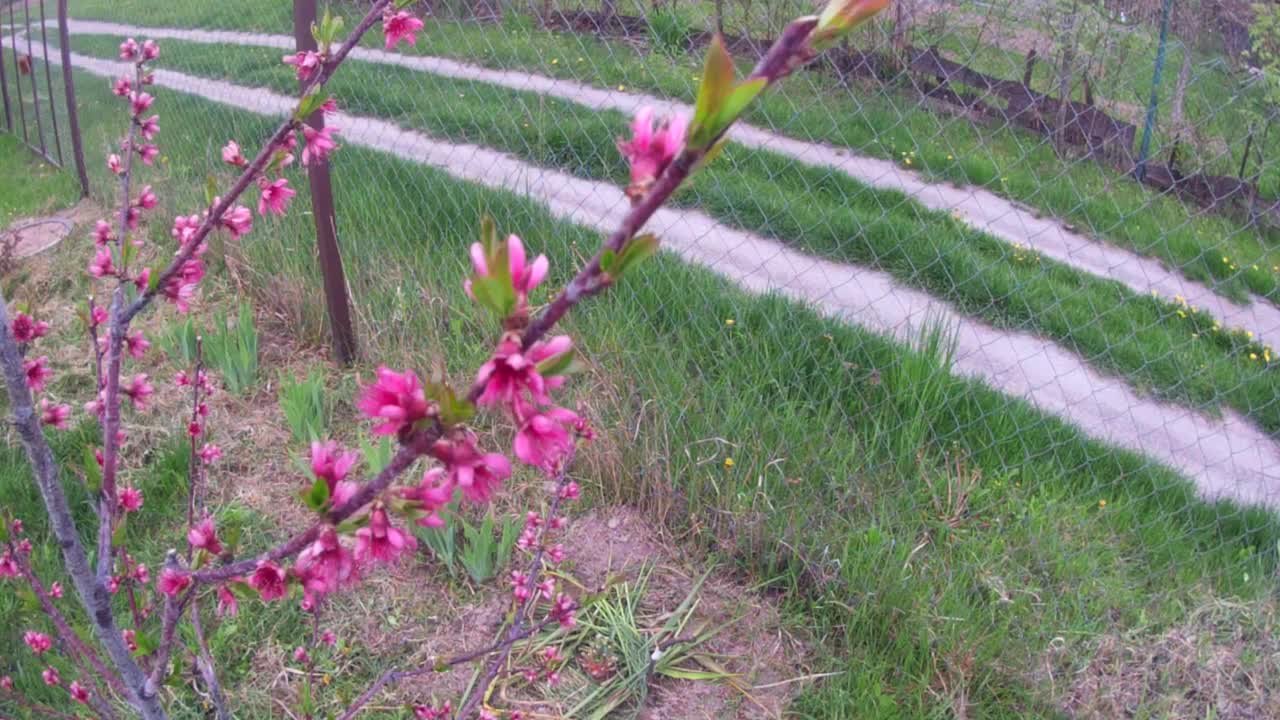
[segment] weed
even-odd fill
[[[205,357],[209,365],[219,372],[226,389],[234,394],[242,394],[258,380],[258,338],[251,307],[246,303],[240,305],[238,315],[233,319],[224,314],[219,317],[217,329],[205,338],[204,347]]]
[[[327,401],[324,374],[313,368],[308,373],[305,379],[297,379],[282,375],[280,380],[279,403],[295,441],[301,443],[306,443],[323,439],[328,437],[328,427],[329,413]]]

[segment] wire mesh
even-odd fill
[[[843,600],[849,615],[813,621],[844,644],[883,659],[903,618],[963,617],[1006,642],[1045,651],[1063,626],[1092,634],[1140,622],[1104,611],[1123,596],[1161,607],[1194,603],[1202,580],[1223,595],[1264,596],[1278,551],[1273,517],[1255,508],[1280,502],[1280,413],[1274,340],[1280,333],[1276,143],[1258,69],[1250,67],[1247,11],[1226,2],[1173,3],[1166,47],[1160,48],[1160,2],[904,2],[769,94],[718,158],[655,223],[670,253],[569,323],[591,367],[580,395],[608,437],[588,469],[602,500],[634,502],[776,583]],[[792,18],[814,10],[807,2],[438,1],[421,5],[430,22],[415,47],[391,53],[371,41],[332,82],[345,149],[332,160],[338,230],[364,357],[426,367],[439,357],[460,377],[484,358],[483,326],[460,291],[467,247],[484,212],[553,260],[555,286],[625,211],[626,166],[613,144],[644,103],[670,111],[693,101],[704,46],[717,29],[746,63]],[[114,48],[125,34],[160,38],[164,48],[156,92],[166,134],[160,169],[174,214],[199,206],[205,173],[228,138],[251,146],[297,87],[280,56],[293,47],[289,4],[93,2],[78,3],[71,28],[90,165],[117,142],[121,127],[108,86]],[[228,262],[264,315],[307,343],[327,344],[311,218],[299,212],[285,220],[265,219]],[[1154,117],[1144,183],[1132,176],[1153,97]],[[939,627],[921,644],[961,649],[964,628]],[[901,599],[914,582],[932,583],[936,608]],[[291,174],[300,209],[308,206],[303,175]],[[95,166],[96,191],[108,191],[104,168]],[[991,619],[1006,604],[1015,620]],[[353,15],[360,3],[333,3]]]

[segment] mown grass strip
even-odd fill
[[[942,212],[928,211],[899,193],[871,189],[837,172],[805,166],[779,155],[730,145],[722,161],[708,168],[677,199],[678,204],[699,206],[724,223],[768,236],[828,258],[879,268],[996,326],[1031,330],[1076,351],[1090,361],[1160,395],[1203,410],[1229,404],[1272,433],[1280,431],[1280,373],[1272,363],[1280,359],[1249,336],[1219,328],[1212,317],[1163,299],[1136,294],[1120,284],[1095,277],[978,232]],[[583,177],[625,184],[627,169],[611,142],[625,131],[626,119],[616,112],[594,112],[573,104],[484,84],[439,77],[403,68],[355,62],[329,86],[348,112],[388,119],[450,140],[497,148],[539,165],[559,168]],[[168,41],[173,64],[184,72],[289,93],[296,80],[276,50]],[[77,36],[78,52],[111,58],[119,39],[108,36]]]

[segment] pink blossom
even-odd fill
[[[124,578],[118,576],[114,576],[109,578],[106,584],[106,587],[109,593],[114,595],[118,593],[122,582],[124,581]]]
[[[202,224],[201,218],[197,215],[184,216],[178,215],[174,219],[171,235],[175,238],[180,246],[185,246],[195,235],[197,231]]]
[[[580,486],[575,481],[569,481],[560,489],[560,498],[567,500],[574,501],[580,499]],[[559,519],[562,521],[565,519],[561,518]]]
[[[562,628],[570,629],[576,625],[575,611],[577,607],[576,602],[570,597],[564,594],[561,594],[557,596],[550,613],[550,617],[559,623]]]
[[[207,515],[189,529],[188,540],[192,547],[204,550],[214,556],[221,555],[223,548],[217,535],[216,527],[213,518]]]
[[[130,574],[131,579],[141,584],[147,584],[150,578],[149,571],[146,565],[139,563],[134,566],[131,571]]]
[[[154,192],[151,185],[145,185],[138,198],[135,202],[135,206],[148,210],[154,209],[158,203],[158,197]]]
[[[518,603],[523,603],[528,600],[531,595],[529,584],[529,578],[527,574],[521,571],[512,571],[510,578],[510,583],[512,587],[513,598]]]
[[[142,161],[146,165],[150,166],[154,163],[154,159],[159,155],[159,148],[153,144],[144,144],[138,151]]]
[[[139,51],[139,45],[135,39],[131,37],[121,43],[119,47],[119,57],[123,60],[134,60],[138,57]]]
[[[442,528],[445,524],[438,511],[445,507],[452,499],[455,488],[444,468],[433,468],[426,471],[419,486],[401,490],[402,496],[411,501],[418,503],[420,509],[428,514],[418,520],[417,524],[423,527]]]
[[[414,708],[414,714],[415,720],[449,720],[453,713],[453,709],[451,703],[447,701],[437,708],[424,705],[416,705]]]
[[[115,82],[112,89],[114,94],[121,97],[128,97],[132,91],[132,84],[129,78],[123,76],[118,79]]]
[[[79,684],[79,681],[72,681],[68,689],[70,695],[73,700],[78,703],[87,705],[89,701],[89,692],[87,688]]]
[[[522,351],[518,337],[510,337],[501,341],[492,358],[481,366],[477,375],[477,382],[485,387],[477,402],[482,405],[503,405],[512,406],[525,392],[535,402],[545,404],[551,401],[547,391],[548,387],[555,387],[563,383],[562,379],[545,380],[537,369],[538,363],[563,354],[571,348],[571,339],[565,334],[544,342],[536,343],[527,353]]]
[[[140,122],[140,132],[143,138],[147,140],[152,140],[160,131],[158,115],[153,115],[148,118]]]
[[[540,596],[546,600],[551,600],[554,594],[556,584],[554,578],[548,577],[539,582],[537,586]]]
[[[252,214],[249,208],[242,205],[237,205],[223,215],[222,222],[222,226],[226,228],[230,233],[233,239],[238,239],[252,230]]]
[[[124,629],[122,632],[122,639],[128,649],[132,652],[136,652],[138,649],[135,630],[131,629]]]
[[[135,512],[141,509],[143,505],[143,494],[140,489],[128,486],[124,486],[119,490],[118,497],[118,502],[121,508],[126,512]]]
[[[153,39],[147,39],[142,45],[142,58],[144,61],[153,60],[159,57],[160,50],[158,45]]]
[[[67,422],[69,418],[71,410],[70,405],[66,404],[53,404],[46,398],[41,398],[40,403],[41,421],[43,424],[51,426],[59,430],[64,430],[68,427]]]
[[[47,667],[41,674],[43,680],[45,684],[52,687],[60,685],[61,681],[60,675],[56,668],[52,667]]]
[[[683,149],[688,122],[686,116],[678,114],[661,122],[655,130],[654,123],[654,109],[646,105],[640,109],[632,123],[633,138],[629,141],[619,141],[618,148],[631,164],[631,185],[627,191],[633,198],[643,194],[662,173],[679,152]]]
[[[15,340],[20,343],[30,342],[46,335],[50,326],[46,321],[36,321],[29,315],[21,311],[17,311],[11,324],[11,329]]]
[[[33,549],[33,545],[29,538],[24,538],[17,543],[17,548],[20,554],[29,555]]]
[[[141,84],[145,86],[153,85],[155,81],[154,73],[148,71],[141,79]]]
[[[557,544],[547,549],[547,555],[553,564],[559,564],[563,562],[565,558],[565,551],[562,544]]]
[[[259,563],[253,574],[248,581],[248,585],[258,591],[264,602],[282,598],[287,594],[286,572],[273,562],[264,560]]]
[[[333,592],[353,581],[357,578],[357,567],[351,551],[342,546],[335,530],[329,527],[310,545],[299,554],[295,569],[296,574],[302,578],[304,589],[309,595],[318,596]]]
[[[428,416],[431,410],[416,374],[409,370],[399,373],[381,365],[377,370],[377,377],[374,383],[363,388],[356,406],[368,417],[382,422],[372,429],[375,434],[393,435]]]
[[[309,79],[317,69],[321,67],[323,63],[323,58],[317,51],[300,51],[293,55],[288,55],[283,57],[283,62],[296,68],[297,78],[302,81]]]
[[[105,307],[98,305],[94,305],[91,311],[90,321],[92,326],[96,327],[106,322],[108,318],[108,312]]]
[[[243,167],[249,163],[242,154],[239,146],[234,140],[230,140],[222,149],[222,158],[224,162],[230,165],[238,167]]]
[[[6,675],[7,676],[0,677],[0,688],[8,692],[12,692],[14,687],[14,682],[10,676]]]
[[[283,216],[286,212],[289,202],[296,192],[288,187],[288,180],[282,177],[272,182],[262,177],[259,184],[261,190],[258,211],[259,215],[265,216],[269,211],[277,215]]]
[[[50,596],[56,599],[61,599],[64,594],[64,589],[60,582],[55,581],[51,585],[49,591]]]
[[[187,589],[192,583],[192,579],[189,574],[172,568],[165,568],[161,573],[160,577],[157,582],[157,586],[160,592],[170,597],[175,597]]]
[[[321,642],[326,645],[332,647],[336,645],[337,639],[335,634],[330,630],[325,630],[321,636]]]
[[[154,392],[154,388],[148,380],[148,374],[140,373],[134,376],[127,387],[121,388],[125,395],[128,396],[137,410],[145,410],[148,399]]]
[[[338,112],[338,106],[336,101],[333,97],[329,97],[321,104],[320,109],[323,113],[330,114]]]
[[[379,503],[370,512],[368,525],[357,530],[356,537],[355,559],[358,563],[367,564],[372,562],[393,563],[402,555],[415,549],[417,544],[412,534],[391,525],[388,515],[384,506]]]
[[[51,637],[46,634],[31,630],[24,632],[23,639],[24,641],[36,655],[40,655],[50,650],[53,644]]]
[[[221,458],[222,452],[220,448],[216,444],[205,443],[202,448],[198,451],[198,455],[203,463],[206,465],[212,464]]]
[[[310,664],[310,655],[305,647],[300,646],[294,649],[293,656],[294,661],[300,664]]]
[[[150,108],[154,101],[154,97],[148,93],[144,92],[134,91],[129,95],[132,113],[135,117],[139,116],[144,112]]]
[[[24,524],[22,520],[14,518],[10,524],[11,530],[16,534],[22,534],[24,529]]]
[[[238,600],[233,592],[225,585],[220,585],[217,590],[217,602],[216,611],[219,616],[235,616],[238,612]]]
[[[423,21],[415,17],[408,12],[403,10],[393,13],[389,10],[384,14],[383,29],[385,40],[385,48],[389,50],[402,40],[411,45],[416,45],[416,33],[424,27]]]
[[[37,393],[43,391],[46,384],[53,374],[52,370],[48,366],[48,360],[47,356],[41,356],[33,360],[25,360],[23,364],[28,388]]]
[[[138,292],[143,292],[149,288],[151,273],[151,268],[143,268],[135,278],[133,282]]]
[[[6,578],[17,577],[20,573],[17,565],[9,551],[6,551],[0,555],[0,578]]]
[[[444,463],[451,484],[460,489],[468,500],[474,502],[485,502],[491,497],[493,492],[511,473],[510,463],[504,455],[497,453],[482,453],[477,449],[475,436],[469,432],[450,439],[438,441],[432,449],[432,454]]]
[[[326,127],[318,130],[305,124],[302,130],[305,141],[305,146],[302,153],[302,162],[304,166],[309,166],[313,161],[320,162],[326,161],[329,154],[340,147],[332,139],[332,134],[340,131],[332,127]]]
[[[508,272],[518,299],[518,308],[526,308],[528,294],[544,281],[549,269],[549,262],[545,255],[540,255],[531,263],[527,263],[527,255],[521,239],[515,235],[510,235],[507,239],[507,254]],[[470,248],[470,255],[476,275],[483,277],[490,276],[489,260],[482,244],[474,243]],[[464,288],[469,296],[473,296],[470,279],[464,283]]]
[[[130,356],[135,359],[141,359],[149,348],[151,344],[145,337],[142,331],[135,331],[125,337],[127,351]]]
[[[93,225],[93,245],[101,246],[116,239],[111,230],[111,225],[105,220],[101,220]]]
[[[107,163],[109,169],[113,174],[122,175],[124,171],[121,159],[117,154],[112,153],[108,156]]]
[[[514,445],[516,455],[522,462],[541,469],[548,474],[553,474],[557,469],[560,462],[574,447],[574,440],[566,428],[578,420],[577,414],[564,408],[553,408],[527,416],[517,434]]]
[[[140,219],[140,212],[137,206],[131,206],[125,209],[125,226],[131,230],[136,230]],[[134,240],[134,246],[141,246],[141,240]]]
[[[162,292],[165,297],[176,304],[178,311],[186,313],[189,309],[189,301],[194,295],[196,287],[204,275],[204,265],[199,259],[192,259],[185,262],[179,272],[168,279],[162,287]]]
[[[353,467],[359,463],[360,459],[359,453],[346,451],[335,441],[320,442],[316,441],[311,443],[311,470],[316,477],[325,480],[332,494],[337,484],[345,479]]]

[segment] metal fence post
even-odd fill
[[[59,32],[59,41],[66,107],[74,161],[83,196],[88,197],[90,190],[79,122],[74,85],[68,25],[68,0],[58,0],[57,9]]]
[[[316,232],[318,256],[324,284],[328,314],[333,335],[334,349],[338,361],[345,365],[353,362],[357,353],[356,339],[351,320],[346,282],[336,236],[336,222],[328,160],[312,162],[308,168],[308,174]],[[299,51],[318,49],[310,30],[317,17],[317,0],[294,0],[294,25],[296,46]],[[323,111],[317,111],[306,122],[316,130],[324,127]]]
[[[1134,170],[1134,176],[1140,182],[1144,179],[1147,159],[1149,154],[1151,137],[1156,117],[1159,87],[1165,58],[1171,5],[1172,0],[1164,0],[1163,4],[1159,42],[1152,82],[1152,89],[1146,114],[1138,160]]]

